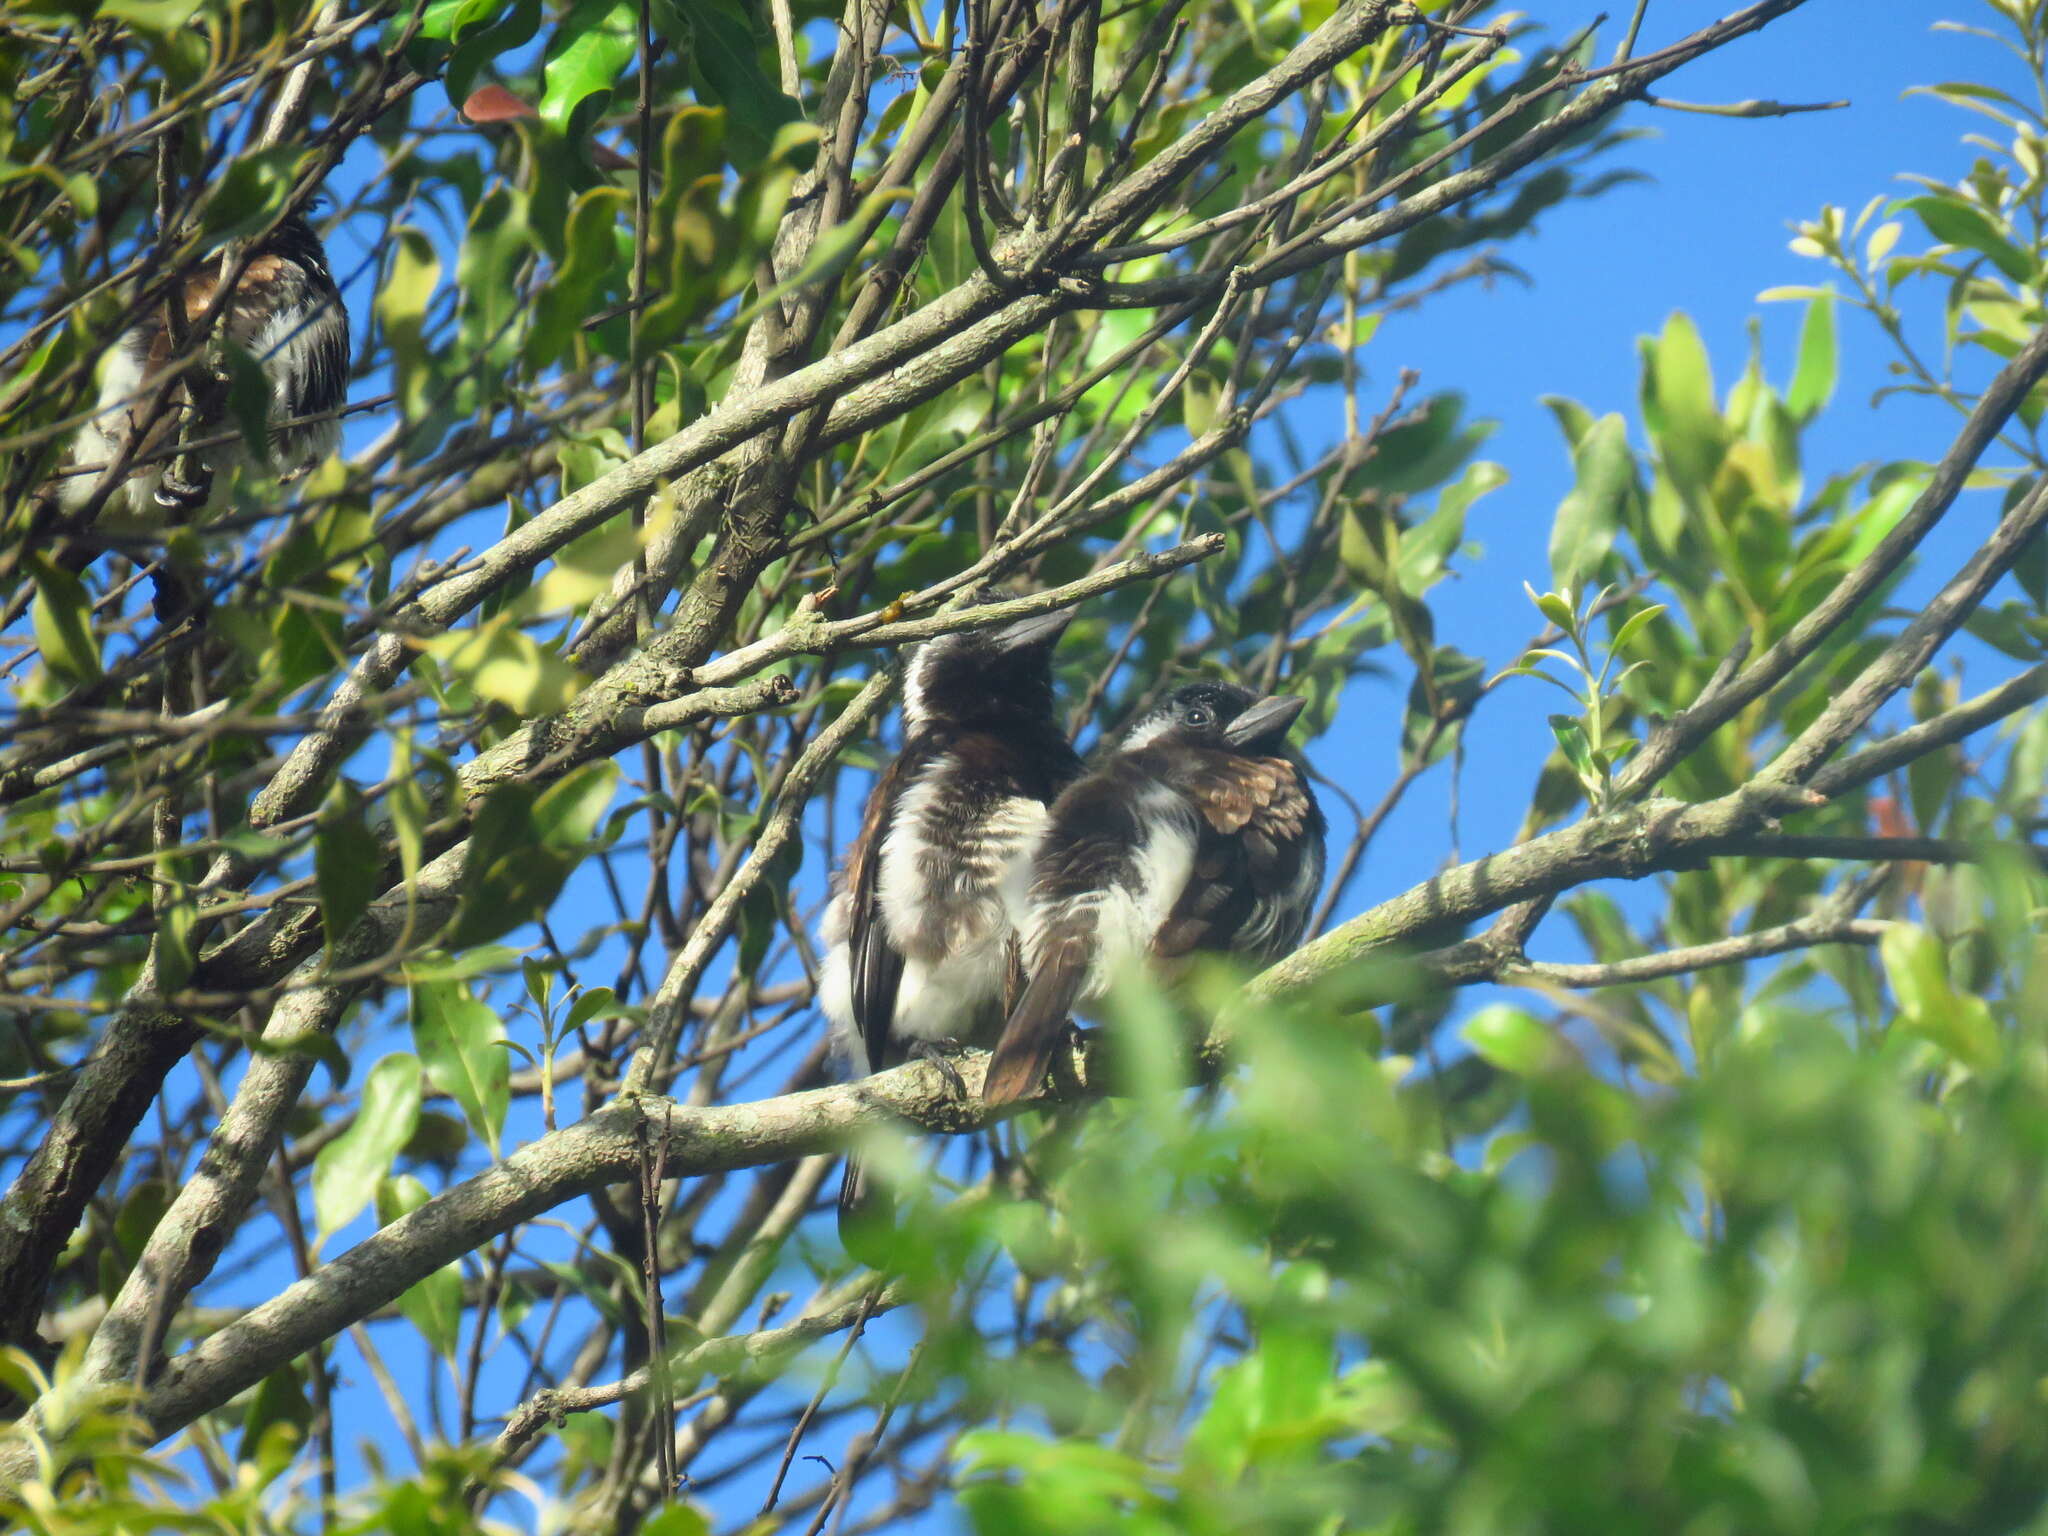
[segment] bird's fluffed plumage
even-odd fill
[[[258,242],[219,321],[227,338],[257,361],[270,387],[269,416],[275,424],[338,409],[344,404],[350,362],[346,312],[318,236],[304,217],[292,214]],[[78,465],[111,464],[145,427],[156,379],[175,359],[161,306],[152,306],[113,346],[103,367],[96,414],[78,431],[71,458]],[[167,483],[167,454],[177,441],[177,413],[165,409],[150,423],[131,460],[143,460],[108,499],[136,521],[155,522],[167,508],[191,509],[210,489]],[[338,417],[274,429],[270,441],[272,463],[285,479],[304,473],[332,452],[341,437]],[[212,303],[220,277],[217,260],[210,258],[184,280],[180,297],[187,322],[199,321]],[[62,481],[61,503],[74,510],[90,501],[99,476],[79,473]],[[217,475],[242,457],[238,448],[212,450],[205,456]]]
[[[875,1072],[904,1060],[918,1045],[948,1040],[985,1044],[1000,1030],[1017,975],[1016,913],[1022,909],[1029,856],[1043,830],[1047,806],[1081,768],[1054,713],[1050,650],[1072,614],[1062,612],[926,641],[907,660],[904,705],[905,744],[874,790],[826,917],[821,1000],[837,1051],[857,1073]],[[887,1205],[857,1157],[849,1157],[841,1191],[841,1229],[879,1224]]]
[[[1069,1015],[1080,1002],[1101,998],[1117,975],[1142,960],[1163,967],[1198,951],[1234,953],[1261,960],[1287,953],[1300,941],[1323,878],[1325,824],[1300,763],[1285,747],[1285,735],[1302,701],[1278,697],[1261,700],[1233,685],[1200,682],[1181,688],[1139,721],[1102,763],[1059,795],[1032,864],[1022,933],[1028,984],[1007,1020],[983,1092],[992,1104],[1022,1099],[1040,1084]]]

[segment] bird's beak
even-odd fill
[[[1077,607],[1068,607],[1014,621],[995,630],[993,636],[1000,650],[1019,651],[1054,644],[1076,615]]]
[[[1276,695],[1260,699],[1242,712],[1223,731],[1225,742],[1234,747],[1243,747],[1266,736],[1283,734],[1308,702],[1300,696]]]

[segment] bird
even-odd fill
[[[988,1104],[1012,1103],[1038,1088],[1075,1006],[1101,1000],[1116,976],[1142,961],[1169,979],[1197,952],[1228,953],[1266,962],[1299,944],[1324,875],[1326,824],[1299,758],[1286,745],[1286,734],[1306,702],[1296,695],[1259,696],[1234,684],[1203,680],[1177,688],[1137,721],[1098,765],[1066,787],[1054,804],[1033,860],[1021,925],[1028,982],[1005,1023],[983,1085]]]
[[[268,386],[269,419],[275,424],[320,414],[324,419],[272,427],[269,454],[284,480],[298,478],[330,454],[341,439],[337,412],[344,402],[350,361],[347,316],[320,238],[305,216],[294,211],[256,241],[219,321],[227,339],[255,359]],[[196,484],[182,480],[169,453],[178,440],[177,413],[168,409],[147,420],[154,388],[164,371],[178,360],[162,306],[153,304],[110,348],[95,410],[73,439],[71,458],[74,466],[110,465],[134,442],[133,469],[108,496],[118,518],[148,526],[194,511],[208,501],[215,472],[245,457],[239,447],[208,452]],[[178,297],[186,322],[195,324],[211,306],[222,273],[211,258],[184,278]],[[57,496],[64,511],[75,514],[90,508],[99,473],[66,475]],[[196,435],[213,435],[220,423],[207,421]]]
[[[954,632],[922,642],[905,660],[902,748],[871,793],[822,927],[827,948],[820,975],[820,999],[837,1053],[861,1075],[950,1044],[993,1040],[1018,990],[1016,915],[1021,910],[1028,863],[1052,802],[1082,767],[1056,714],[1051,654],[1075,613],[1067,608],[978,629]],[[839,1227],[850,1253],[863,1251],[863,1236],[891,1226],[894,1199],[855,1154],[848,1155],[839,1196]]]

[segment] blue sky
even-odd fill
[[[1959,140],[1997,125],[1907,88],[1956,78],[2016,82],[2016,64],[1990,41],[1930,29],[1943,16],[1982,23],[1987,8],[1966,0],[1819,1],[1666,79],[1659,93],[1692,102],[1848,100],[1846,109],[1777,118],[1739,119],[1636,107],[1625,121],[1657,135],[1622,147],[1612,159],[1651,178],[1548,213],[1536,235],[1501,248],[1534,281],[1461,288],[1389,319],[1366,352],[1383,385],[1403,366],[1419,371],[1423,390],[1459,389],[1471,414],[1501,423],[1481,455],[1507,467],[1511,483],[1476,505],[1467,529],[1485,555],[1431,594],[1440,639],[1504,667],[1538,624],[1520,585],[1547,586],[1550,519],[1573,481],[1563,443],[1541,395],[1566,394],[1598,413],[1621,411],[1638,450],[1636,343],[1681,308],[1697,322],[1724,392],[1748,355],[1748,323],[1762,317],[1766,374],[1781,387],[1790,377],[1803,304],[1756,302],[1765,288],[1826,282],[1824,265],[1788,250],[1794,224],[1833,202],[1855,214],[1871,197],[1910,195],[1903,172],[1956,181],[1979,152]],[[1891,352],[1873,322],[1845,307],[1840,310],[1841,375],[1834,403],[1808,435],[1807,481],[1862,463],[1940,457],[1957,423],[1948,406],[1896,395],[1873,407]],[[1469,729],[1459,829],[1466,858],[1512,839],[1549,736],[1544,720],[1561,696],[1528,680],[1497,691]],[[1406,674],[1356,683],[1318,760],[1353,793],[1370,804],[1393,778]],[[1375,845],[1368,869],[1337,917],[1432,875],[1447,849],[1448,778],[1442,765],[1421,781]],[[1989,497],[1964,503],[1924,549],[1923,571],[1951,570],[1984,530]],[[1693,3],[1653,5],[1641,48],[1654,47],[1730,8]],[[1576,958],[1565,923],[1553,921],[1532,948],[1539,958]],[[1303,401],[1302,422],[1336,432],[1335,402]],[[1938,336],[1923,308],[1923,339]]]

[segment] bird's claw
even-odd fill
[[[919,1040],[909,1051],[911,1059],[927,1062],[937,1069],[955,1098],[964,1101],[968,1096],[967,1086],[961,1074],[951,1058],[951,1054],[961,1049],[960,1041],[950,1039],[940,1040]]]
[[[161,475],[153,499],[160,505],[170,510],[188,511],[205,502],[210,494],[211,466],[200,466],[204,472],[199,483],[188,481],[174,462]]]

